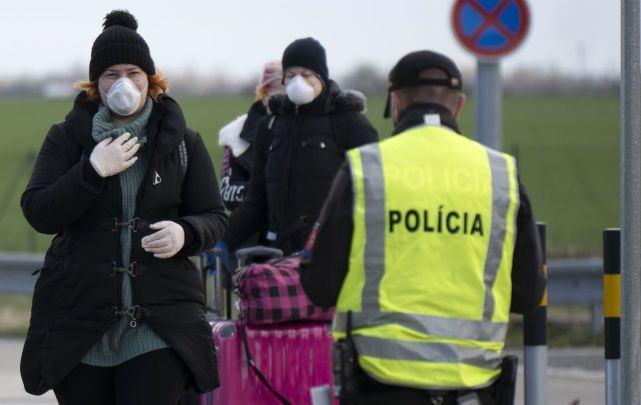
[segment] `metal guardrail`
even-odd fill
[[[37,276],[32,276],[32,272],[42,267],[44,259],[44,254],[22,253],[0,253],[0,293],[32,293]]]
[[[599,333],[603,328],[603,276],[602,269],[603,263],[602,258],[586,258],[582,259],[560,259],[548,261],[548,275],[549,279],[548,292],[549,306],[569,304],[589,306],[591,310],[590,330],[593,335]]]
[[[548,260],[549,291],[548,289],[550,305],[559,304],[583,304],[602,305],[603,292],[602,279],[602,258],[587,258],[583,259],[564,259]]]
[[[548,270],[549,278],[548,295],[549,305],[566,304],[589,305],[592,309],[592,331],[600,331],[602,319],[601,313],[603,292],[602,281],[602,258],[586,258],[584,259],[557,259],[548,261]],[[44,255],[38,254],[0,253],[0,293],[32,293],[36,278],[30,274],[42,266]]]

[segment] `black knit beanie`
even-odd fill
[[[134,16],[124,10],[114,10],[105,17],[103,25],[103,32],[95,39],[92,49],[89,70],[89,77],[90,81],[96,81],[103,72],[112,65],[125,63],[136,65],[149,75],[155,74],[155,67],[147,43],[137,32],[138,24]]]
[[[329,73],[327,64],[325,48],[315,39],[308,37],[309,38],[299,39],[291,43],[285,50],[283,54],[282,61],[283,71],[293,67],[301,67],[309,69],[317,73],[326,84],[329,79]]]

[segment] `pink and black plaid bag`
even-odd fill
[[[234,283],[240,296],[240,310],[242,319],[248,324],[257,325],[303,321],[331,321],[334,314],[334,308],[324,309],[312,303],[306,295],[301,285],[299,272],[300,264],[300,256],[295,255],[260,263],[252,264],[238,271],[234,277]]]

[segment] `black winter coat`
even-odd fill
[[[116,223],[122,214],[119,176],[100,178],[87,159],[96,143],[91,138],[92,119],[99,105],[87,100],[84,91],[76,99],[73,109],[62,123],[52,126],[39,153],[33,173],[21,201],[24,216],[37,231],[55,235],[35,285],[30,324],[21,360],[21,373],[26,391],[38,396],[58,384],[81,360],[90,349],[117,321],[116,309],[121,309],[121,286],[123,273],[113,271],[120,258],[120,230]],[[166,97],[154,105],[147,129],[150,160],[137,200],[135,216],[139,219],[133,222],[131,261],[136,276],[131,278],[134,307],[133,316],[150,325],[184,361],[192,373],[194,387],[200,391],[210,390],[218,384],[217,368],[211,330],[205,318],[205,298],[201,276],[188,257],[215,245],[224,232],[226,221],[211,160],[200,136],[187,127],[181,110],[173,99]],[[141,238],[152,232],[147,225],[160,220],[172,220],[184,226],[186,240],[184,248],[172,259],[158,259],[141,248]],[[156,172],[162,182],[153,185]],[[186,149],[187,164],[181,164],[184,154]]]
[[[269,103],[271,114],[260,122],[255,141],[255,162],[247,195],[241,206],[233,212],[224,239],[233,251],[254,233],[268,228],[273,244],[288,253],[302,249],[327,195],[334,177],[344,160],[345,151],[364,144],[378,141],[377,132],[362,113],[365,108],[365,99],[362,94],[352,91],[341,91],[334,81],[330,84],[319,97],[310,104],[297,107],[283,95],[272,96]]]

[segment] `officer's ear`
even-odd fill
[[[459,119],[464,105],[466,100],[466,97],[464,93],[460,92],[457,96],[454,104],[452,113],[453,113],[454,118],[458,120]]]
[[[395,126],[398,121],[398,119],[403,108],[402,103],[402,99],[395,90],[389,93],[390,102],[391,116]]]

